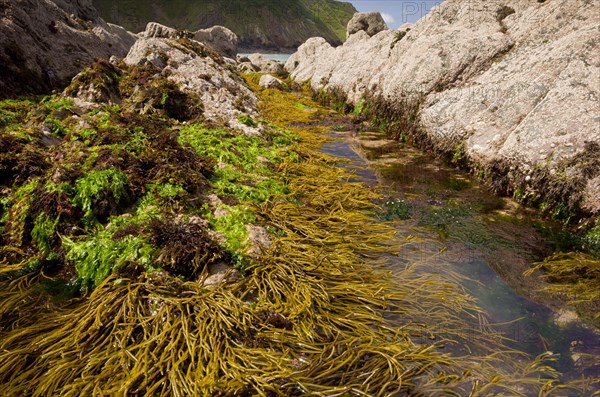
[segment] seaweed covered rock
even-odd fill
[[[244,115],[256,116],[257,112],[257,98],[247,87],[235,69],[219,55],[200,42],[185,38],[178,39],[144,38],[136,42],[125,59],[125,63],[131,65],[145,65],[152,68],[170,82],[176,85],[181,92],[195,95],[202,101],[204,110],[204,117],[209,120],[226,124],[231,127],[252,134],[260,133],[257,128],[240,122],[239,118]],[[143,85],[139,84],[137,90],[143,89]]]
[[[53,89],[63,89],[73,76],[92,63],[95,57],[107,59],[112,55],[123,57],[135,41],[135,36],[119,26],[108,24],[99,17],[90,0],[80,0],[75,2],[43,0],[7,0],[0,3],[0,74],[0,91],[2,96],[7,97],[21,94],[46,93]]]
[[[510,194],[546,208],[554,215],[567,217],[580,209],[593,213],[598,213],[600,167],[592,165],[593,144],[600,142],[598,99],[600,95],[600,48],[597,29],[600,21],[596,3],[584,0],[528,1],[482,1],[447,0],[409,29],[383,31],[371,37],[361,32],[351,35],[344,45],[333,48],[320,39],[310,39],[287,61],[286,68],[297,82],[310,81],[314,91],[324,90],[341,94],[354,104],[371,102],[369,109],[378,111],[378,117],[399,116],[408,119],[418,119],[421,127],[413,140],[460,161],[490,180],[498,193]],[[417,113],[407,114],[405,104],[416,104]]]

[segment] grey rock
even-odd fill
[[[176,40],[161,38],[141,38],[134,45],[125,59],[125,63],[132,65],[139,65],[150,64],[156,67],[157,73],[161,73],[177,84],[182,91],[192,92],[200,96],[204,106],[204,118],[227,125],[246,134],[256,135],[261,133],[261,127],[247,126],[239,121],[238,117],[243,114],[257,117],[257,97],[247,87],[243,81],[219,55],[207,49],[202,43],[190,40],[186,44]]]
[[[351,20],[348,22],[347,27],[346,36],[349,37],[354,34],[361,31],[365,31],[370,37],[384,30],[388,29],[387,25],[379,12],[369,12],[367,13],[355,13]]]
[[[146,27],[145,31],[140,35],[146,38],[177,38],[180,34],[178,30],[155,22],[149,22]]]
[[[245,242],[246,248],[246,254],[252,256],[257,256],[259,255],[271,247],[273,240],[271,236],[265,228],[259,226],[251,225],[245,225],[248,232],[248,236]]]
[[[2,68],[0,75],[0,95],[7,96],[20,94],[48,92],[52,89],[63,89],[75,75],[96,58],[108,59],[113,55],[119,57],[125,56],[136,36],[121,28],[108,24],[99,17],[90,0],[67,1],[63,0],[2,0],[0,7],[0,64]]]
[[[198,41],[203,43],[215,51],[223,55],[234,59],[238,51],[238,38],[236,34],[228,28],[221,26],[214,26],[210,28],[198,30],[194,33],[193,38]]]
[[[268,73],[278,75],[285,75],[286,73],[283,63],[273,60],[269,60],[259,53],[255,53],[248,57],[251,63],[257,67],[259,72],[264,73]]]
[[[259,86],[265,88],[283,89],[284,87],[284,83],[279,79],[268,74],[262,75],[259,81]]]
[[[228,264],[221,262],[213,264],[209,264],[206,269],[204,274],[202,275],[198,281],[203,286],[207,288],[214,288],[220,285],[231,283],[235,282],[241,278],[241,276],[238,270],[232,266]]]
[[[237,67],[240,72],[245,72],[249,73],[258,72],[259,70],[259,68],[255,65],[250,62],[241,62],[243,63],[239,63]]]
[[[408,100],[418,100],[421,104],[420,120],[423,132],[439,151],[451,152],[458,144],[464,147],[469,161],[485,166],[500,163],[513,169],[500,176],[508,186],[518,186],[531,171],[542,172],[561,168],[559,163],[573,161],[564,177],[571,181],[578,177],[577,167],[587,142],[600,143],[600,126],[597,121],[600,96],[600,43],[597,30],[600,20],[595,3],[584,0],[557,0],[542,3],[532,0],[517,2],[502,0],[492,4],[483,0],[447,0],[418,22],[399,40],[397,32],[382,31],[370,37],[362,31],[351,35],[344,45],[334,48],[321,39],[311,39],[304,43],[284,66],[296,82],[310,81],[312,89],[337,89],[345,93],[352,103],[367,95],[380,96],[393,105]],[[599,175],[589,175],[585,189],[571,194],[582,196],[581,207],[598,214],[600,196]],[[501,19],[496,11],[503,6],[514,7],[515,13],[504,13]],[[542,180],[532,175],[532,181]]]

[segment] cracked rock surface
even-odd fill
[[[380,97],[392,104],[415,98],[421,101],[420,118],[423,133],[436,149],[450,154],[460,146],[471,166],[478,166],[492,172],[504,194],[518,189],[554,192],[572,205],[591,213],[598,213],[600,206],[600,165],[589,158],[599,158],[600,130],[600,16],[597,2],[588,0],[520,1],[447,0],[415,24],[402,27],[398,31],[384,30],[370,37],[364,30],[353,33],[343,45],[335,48],[319,38],[310,39],[286,62],[286,69],[297,82],[310,81],[313,89],[334,89],[347,95],[349,102],[356,103],[364,96]]]

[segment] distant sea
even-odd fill
[[[264,58],[277,61],[284,63],[285,63],[292,54],[276,53],[260,53],[262,54]],[[240,53],[237,55],[244,56],[248,56],[252,54],[253,53]]]

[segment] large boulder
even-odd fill
[[[420,104],[421,140],[446,153],[461,152],[467,162],[488,174],[496,191],[509,194],[515,191],[559,206],[566,205],[595,213],[600,211],[600,113],[598,109],[600,94],[600,42],[598,38],[600,19],[596,3],[585,0],[521,1],[447,0],[409,29],[398,31],[382,31],[371,37],[363,31],[354,34],[341,46],[334,48],[318,39],[310,39],[286,62],[286,68],[297,82],[310,81],[312,89],[335,89],[346,94],[350,102],[356,102],[368,96],[379,98],[393,108],[412,103]]]
[[[247,56],[251,64],[254,65],[257,70],[262,73],[268,73],[282,76],[287,74],[282,63],[277,61],[265,58],[263,54],[257,53]]]
[[[379,12],[369,12],[365,13],[355,13],[351,20],[348,23],[346,32],[347,38],[354,34],[361,31],[365,31],[370,37],[384,30],[388,29],[387,25]]]
[[[93,62],[95,58],[108,58],[112,55],[124,57],[135,40],[134,35],[117,26],[108,24],[99,17],[90,0],[69,1],[65,0],[3,0],[0,4],[0,79],[0,96],[8,96],[46,92],[66,86],[74,75]]]
[[[225,27],[217,25],[207,29],[202,29],[195,32],[193,38],[198,41],[203,43],[215,51],[230,58],[235,58],[238,51],[238,36],[232,31]]]
[[[126,64],[132,65],[147,66],[170,81],[175,83],[180,90],[185,93],[191,93],[199,97],[203,105],[203,117],[218,124],[223,124],[248,134],[260,134],[260,126],[252,126],[242,122],[247,116],[254,117],[258,116],[257,107],[258,99],[246,85],[242,78],[236,73],[228,62],[219,55],[200,42],[186,38],[175,39],[155,38],[141,38],[134,45],[124,60]]]
[[[178,30],[161,24],[156,22],[149,22],[146,27],[145,31],[141,33],[141,36],[145,38],[177,38],[182,34]]]

